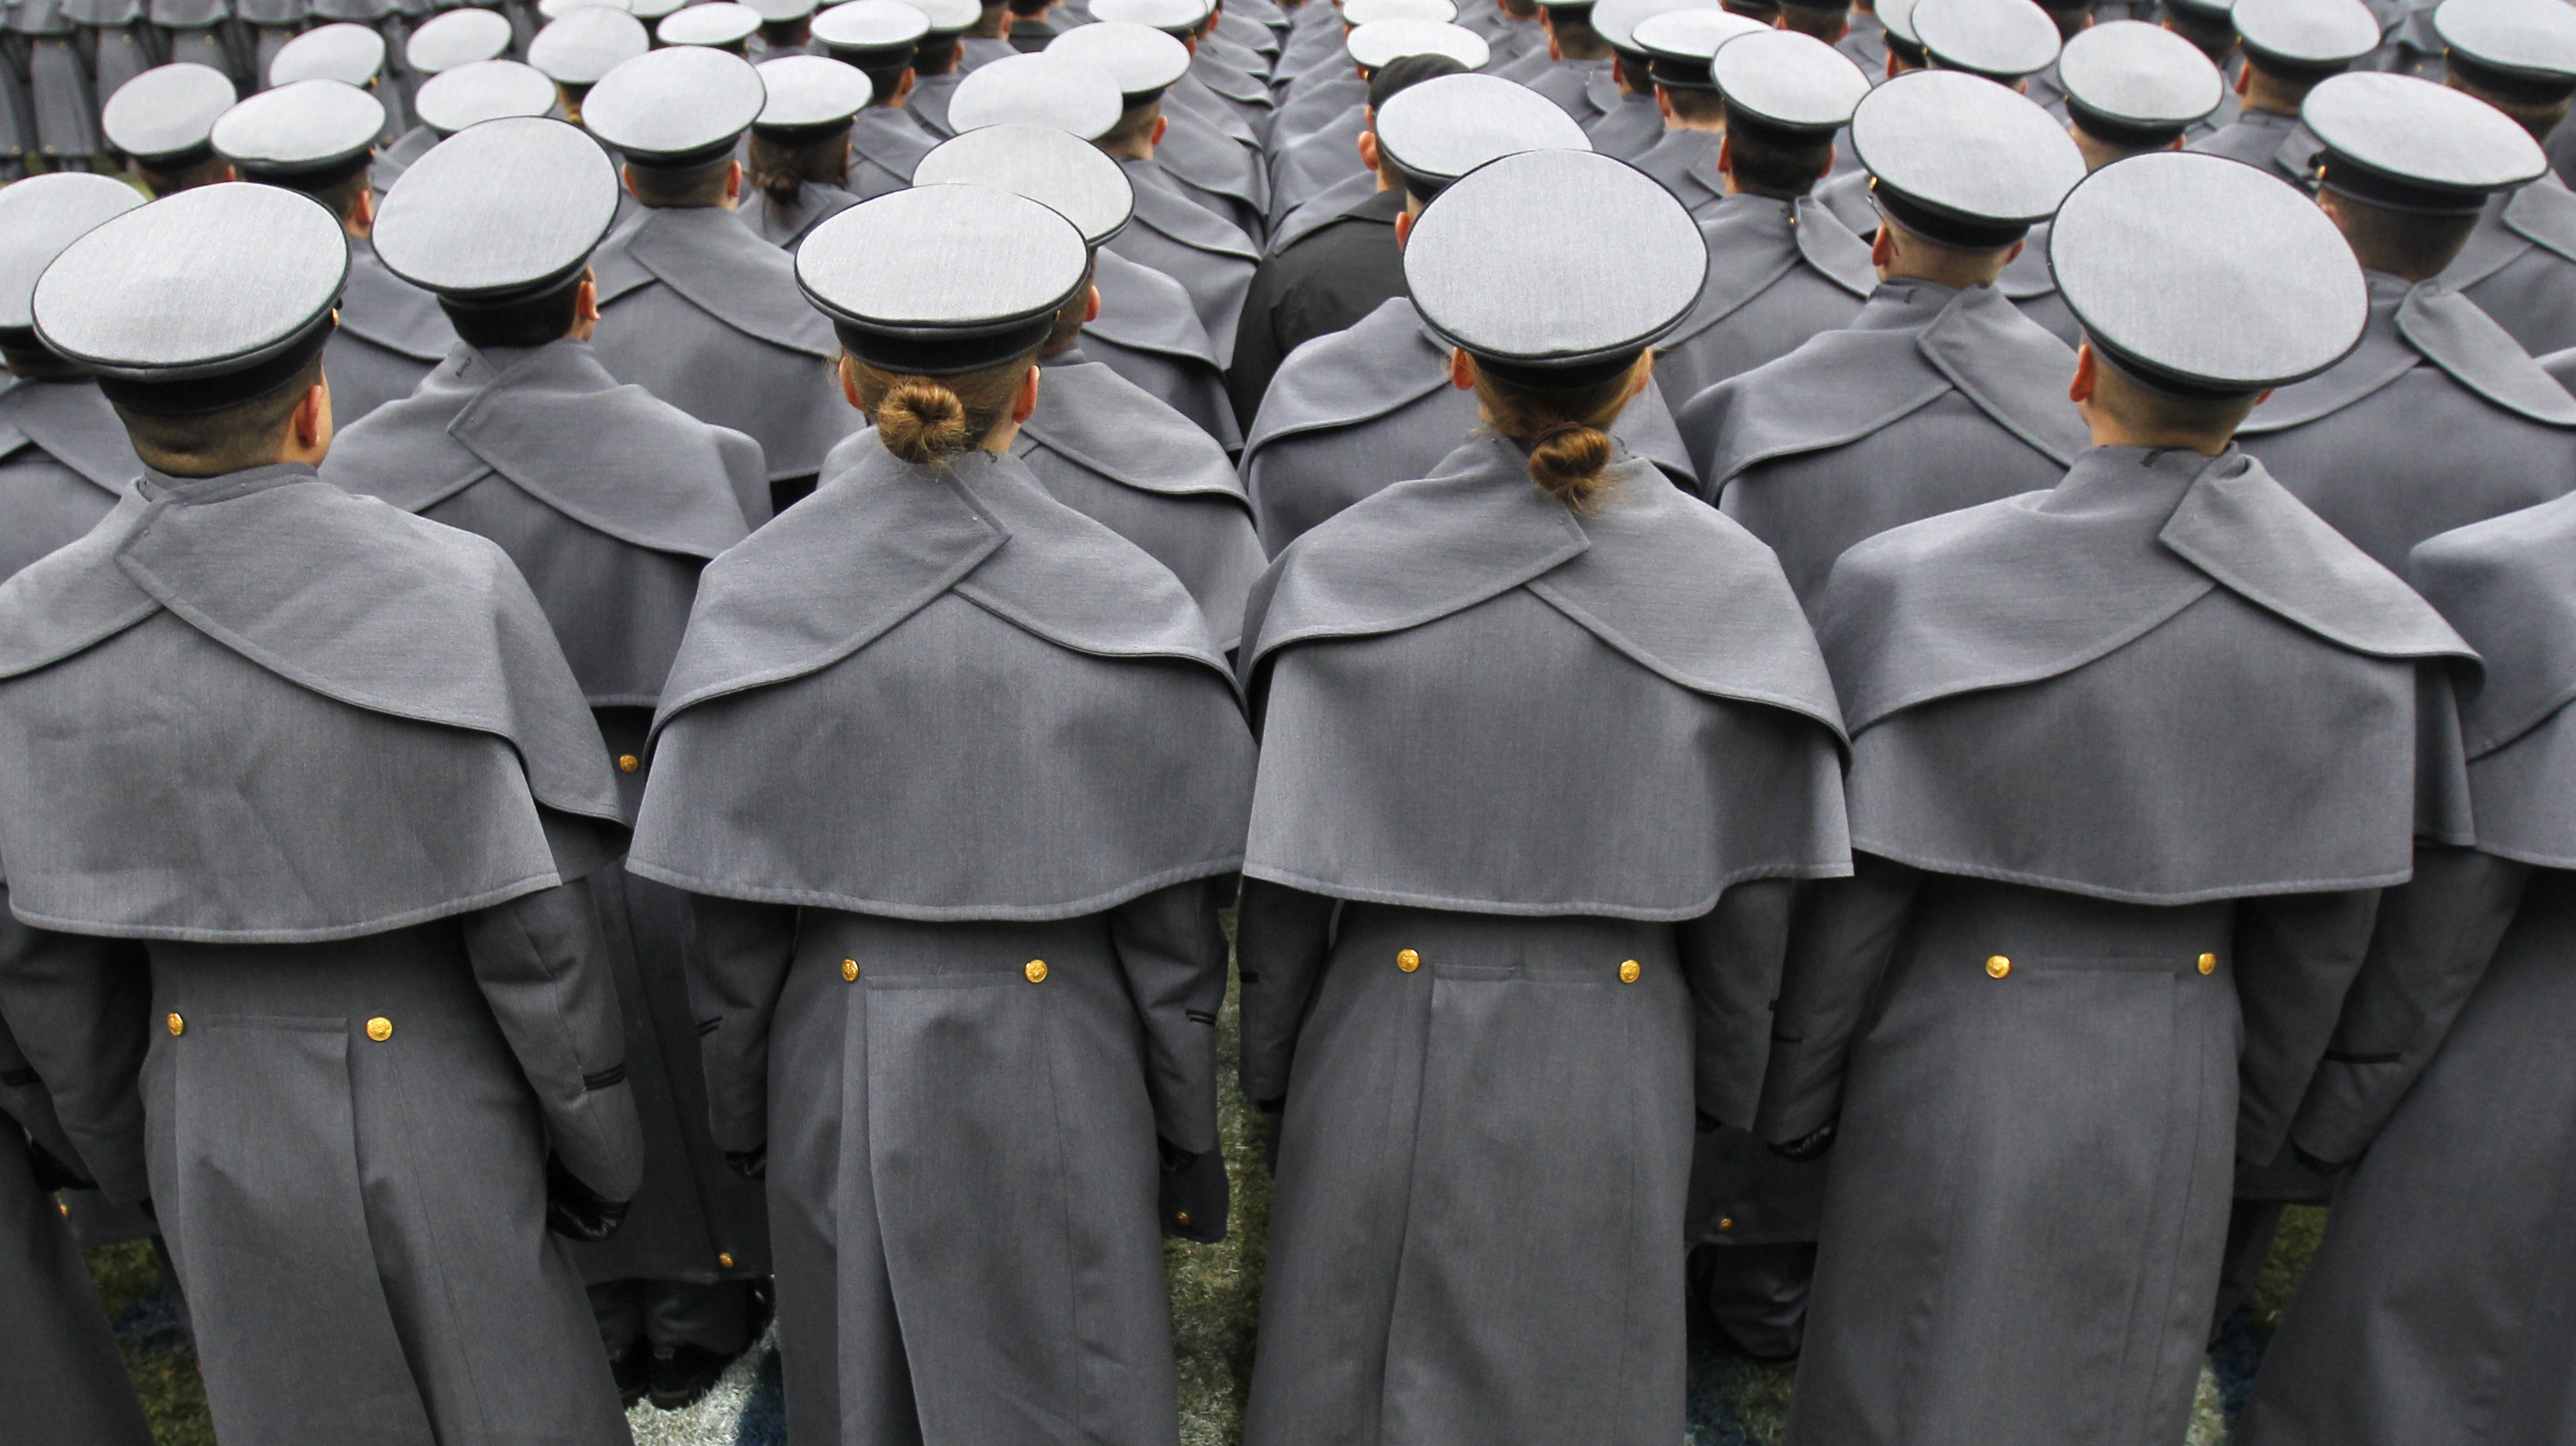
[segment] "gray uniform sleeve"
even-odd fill
[[[1781,878],[1742,882],[1727,890],[1711,913],[1680,926],[1680,954],[1694,1006],[1697,1111],[1708,1120],[1749,1129],[1760,1097],[1797,885]]]
[[[1226,985],[1227,945],[1216,914],[1225,902],[1230,876],[1192,881],[1158,890],[1111,910],[1109,928],[1145,1033],[1148,1087],[1160,1137],[1183,1151],[1200,1154],[1217,1148],[1216,1024]]]
[[[747,524],[755,530],[772,518],[772,503],[765,454],[757,440],[742,432],[719,427],[714,429],[720,456]]]
[[[478,984],[545,1115],[555,1155],[580,1182],[606,1201],[631,1201],[640,1184],[643,1140],[626,1071],[622,1013],[590,892],[579,883],[559,885],[462,918],[466,946]]]
[[[5,1018],[0,1018],[0,1113],[15,1121],[33,1144],[64,1167],[87,1175],[80,1153],[63,1130],[59,1116],[41,1079],[6,1025]]]
[[[1769,1143],[1803,1140],[1837,1121],[1851,1045],[1876,995],[1922,878],[1918,870],[1856,851],[1852,877],[1814,882],[1805,893],[1792,927],[1754,1133]]]
[[[794,956],[797,909],[703,895],[692,895],[697,946],[692,955],[691,998],[698,1020],[713,1140],[722,1151],[739,1154],[765,1147],[770,1027]]]
[[[1243,882],[1237,932],[1241,990],[1240,1080],[1247,1099],[1268,1110],[1287,1095],[1296,1042],[1328,960],[1334,900],[1249,877]]]
[[[2280,1159],[2287,1143],[2290,1123],[2323,1058],[2347,994],[2367,952],[2382,891],[2375,889],[2246,899],[2239,903],[2234,931],[2234,973],[2244,1023],[2237,1142],[2239,1160],[2265,1167]]]
[[[113,1200],[133,1206],[149,1198],[140,1071],[149,1043],[150,986],[148,964],[141,948],[130,942],[64,934],[28,927],[0,908],[0,1009],[57,1114],[61,1136],[77,1155],[61,1163],[83,1170]]]
[[[2346,999],[2332,1038],[2292,1124],[2290,1140],[2307,1158],[2336,1166],[2358,1159],[2427,1064],[2479,981],[2512,920],[2532,871],[2528,867],[2469,849],[2418,844],[2413,880],[2383,894],[2368,953]]]

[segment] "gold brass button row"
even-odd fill
[[[730,1269],[735,1265],[735,1257],[729,1253],[718,1253],[717,1260],[720,1267]]]
[[[168,1014],[166,1022],[169,1033],[175,1037],[184,1034],[185,1023],[181,1015],[175,1012]]]
[[[1023,973],[1028,981],[1033,984],[1043,983],[1048,976],[1048,967],[1044,960],[1031,960],[1024,967]]]
[[[1396,965],[1401,972],[1410,973],[1417,971],[1421,964],[1421,958],[1417,951],[1408,948],[1397,952]]]
[[[617,757],[616,766],[621,773],[632,774],[638,771],[640,767],[640,760],[638,756],[631,754],[622,754]]]
[[[861,976],[861,968],[855,959],[845,958],[841,963],[840,974],[845,981],[856,982]]]
[[[1618,977],[1622,983],[1633,984],[1642,977],[1642,967],[1639,961],[1631,959],[1621,963],[1618,970]]]
[[[370,1040],[381,1043],[390,1039],[395,1031],[392,1022],[386,1017],[379,1016],[368,1019],[364,1030]]]
[[[1989,977],[2000,980],[2008,976],[2012,967],[2011,962],[2006,956],[1996,955],[1989,957],[1985,964],[1985,970]]]
[[[2197,963],[2198,972],[2204,975],[2212,974],[2217,966],[2217,956],[2213,953],[2203,953],[2198,956]]]

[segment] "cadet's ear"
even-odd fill
[[[1663,83],[1658,83],[1653,86],[1654,97],[1659,116],[1668,121],[1673,117],[1674,113],[1669,89]]]
[[[1365,168],[1373,173],[1381,170],[1379,145],[1373,129],[1373,116],[1371,126],[1360,133],[1357,142],[1357,152]]]
[[[1400,250],[1406,245],[1414,219],[1414,213],[1408,208],[1397,215],[1394,222],[1395,237]]]
[[[1101,313],[1102,303],[1100,294],[1096,286],[1088,287],[1088,302],[1084,319],[1086,324],[1097,320]]]
[[[1473,390],[1476,374],[1473,360],[1461,349],[1452,349],[1450,357],[1450,372],[1453,388],[1463,391]]]
[[[1731,137],[1722,137],[1715,164],[1720,175],[1731,175],[1733,166],[1731,146]]]
[[[1168,116],[1158,114],[1152,134],[1152,144],[1159,147],[1162,143],[1168,130]]]
[[[729,161],[725,187],[725,196],[728,203],[740,200],[743,177],[743,169],[740,160]]]
[[[1875,231],[1871,247],[1871,259],[1874,266],[1882,270],[1893,264],[1895,257],[1895,246],[1892,226],[1882,223]]]
[[[1023,377],[1020,386],[1013,399],[1010,415],[1013,424],[1025,423],[1034,413],[1038,401],[1040,382],[1040,368],[1031,363]]]
[[[2234,85],[2235,92],[2242,99],[2249,94],[2250,81],[2253,70],[2250,63],[2239,72]]]
[[[866,408],[858,389],[854,359],[844,351],[836,365],[836,370],[845,398],[852,407],[864,412]]]
[[[640,194],[636,192],[632,165],[622,165],[619,169],[619,174],[625,190],[631,195],[637,195],[640,201]]]
[[[2094,397],[2098,382],[2097,359],[2087,342],[2079,342],[2075,369],[2068,388],[2069,401],[2080,405]]]

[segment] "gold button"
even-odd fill
[[[845,958],[841,963],[841,974],[845,981],[856,982],[861,976],[861,969],[856,960]]]
[[[1642,974],[1642,967],[1638,961],[1632,959],[1623,962],[1619,967],[1618,976],[1622,982],[1632,984],[1638,981]]]
[[[369,1019],[365,1027],[367,1036],[374,1042],[384,1042],[390,1039],[393,1033],[393,1026],[389,1018],[378,1016]]]
[[[729,1253],[719,1253],[717,1260],[721,1268],[732,1268],[735,1263],[735,1257]]]
[[[2197,965],[2198,971],[2204,975],[2212,974],[2217,966],[2217,956],[2213,953],[2204,953],[2198,956]]]
[[[1986,961],[1985,969],[1990,978],[2003,979],[2008,975],[2012,967],[2009,959],[2003,955],[1992,956]]]
[[[1023,971],[1028,982],[1035,984],[1044,982],[1048,975],[1048,967],[1043,960],[1031,960],[1025,966]]]
[[[640,767],[640,760],[636,755],[624,754],[617,758],[616,765],[621,772],[629,774],[637,772]]]
[[[1421,958],[1417,951],[1408,948],[1400,951],[1396,957],[1396,964],[1400,971],[1408,973],[1417,971],[1421,963]]]
[[[1734,1227],[1735,1223],[1731,1217],[1720,1219],[1717,1228],[1721,1231],[1731,1231]]]
[[[1176,1223],[1186,1226],[1190,1223],[1190,1216],[1186,1211],[1176,1212]]]
[[[173,1012],[168,1015],[166,1021],[169,1032],[173,1037],[183,1035],[185,1026],[183,1018],[180,1014]]]

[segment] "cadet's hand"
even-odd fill
[[[65,1189],[96,1189],[96,1182],[83,1176],[75,1166],[58,1158],[36,1141],[30,1138],[27,1142],[33,1176],[40,1192],[48,1194]]]
[[[1204,1244],[1220,1243],[1226,1234],[1230,1199],[1229,1184],[1221,1151],[1189,1152],[1157,1137],[1161,1168],[1159,1206],[1164,1234]]]
[[[631,1203],[604,1200],[570,1172],[557,1157],[550,1154],[547,1165],[546,1225],[550,1231],[576,1241],[592,1244],[610,1239],[621,1225]]]
[[[729,1169],[743,1178],[751,1180],[765,1179],[766,1149],[764,1144],[745,1151],[724,1151],[724,1160]]]
[[[1809,1134],[1790,1141],[1773,1143],[1769,1147],[1776,1156],[1794,1162],[1808,1162],[1820,1157],[1830,1149],[1837,1133],[1838,1121],[1831,1121]]]

